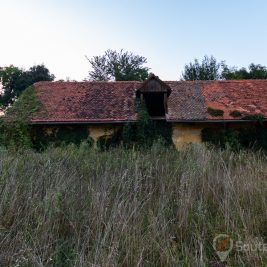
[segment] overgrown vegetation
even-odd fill
[[[111,136],[106,136],[100,137],[97,144],[100,149],[106,149],[111,147],[115,147],[119,145],[122,145],[127,148],[136,147],[140,147],[144,148],[151,147],[154,142],[160,142],[166,146],[172,146],[172,129],[171,124],[166,122],[162,120],[157,121],[151,119],[145,106],[145,104],[137,101],[136,106],[136,111],[138,115],[137,122],[128,123],[124,125]]]
[[[49,145],[58,146],[62,146],[70,144],[80,145],[82,142],[90,148],[93,144],[93,140],[89,136],[88,127],[84,126],[75,126],[74,128],[69,126],[61,127],[53,127],[32,126],[30,122],[32,115],[40,108],[41,104],[36,98],[33,87],[29,87],[25,90],[24,90],[19,98],[11,107],[7,109],[6,115],[0,119],[0,145],[9,149],[18,150],[33,148],[39,151],[46,149]],[[48,127],[48,131],[44,129]]]
[[[224,148],[229,147],[237,151],[243,148],[247,149],[248,148],[254,150],[263,150],[267,152],[267,130],[266,125],[258,121],[253,121],[255,122],[248,125],[250,126],[237,128],[235,129],[230,127],[218,128],[204,128],[202,131],[202,140],[205,142],[211,143],[218,147]]]
[[[241,117],[242,115],[242,113],[241,112],[237,110],[234,110],[230,112],[229,115],[234,118]]]
[[[207,112],[208,110],[208,114],[214,117],[222,116],[224,115],[224,111],[222,110],[209,107],[208,106]]]
[[[71,144],[77,145],[78,146],[82,144],[87,146],[89,148],[93,146],[93,139],[89,135],[88,126],[84,125],[77,125],[73,126],[65,126],[61,127],[53,126],[49,127],[37,126],[33,127],[32,132],[33,147],[38,151],[47,149],[50,146],[65,146]]]
[[[224,148],[230,148],[234,150],[239,150],[241,147],[240,133],[238,130],[230,128],[204,128],[202,131],[202,141],[205,142],[215,145],[217,147]]]
[[[4,146],[8,148],[16,149],[23,148],[32,148],[31,128],[29,124],[32,114],[37,111],[40,106],[40,104],[37,100],[35,96],[33,87],[29,87],[23,91],[20,97],[7,111],[5,116],[0,118],[0,145]]]
[[[251,115],[247,115],[242,118],[244,120],[248,120],[261,123],[264,119],[264,115],[260,114],[253,114]]]
[[[237,251],[236,241],[252,245],[267,242],[266,220],[267,190],[266,182],[267,160],[265,156],[259,153],[243,152],[236,154],[228,150],[208,150],[203,146],[188,147],[185,151],[180,152],[154,144],[150,149],[138,150],[117,148],[102,152],[96,150],[73,146],[62,148],[50,148],[41,154],[29,150],[18,154],[0,150],[0,241],[0,266],[172,266],[209,266],[210,261],[219,261],[212,247],[213,238],[220,233],[230,234],[235,245],[227,260],[228,266],[257,266],[261,267],[266,265],[266,252],[250,250]]]

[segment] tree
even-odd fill
[[[231,80],[250,79],[267,79],[267,69],[266,67],[259,64],[255,65],[256,64],[251,63],[248,68],[248,71],[245,67],[238,69],[235,67],[230,68],[226,66],[223,72],[223,77],[227,80]]]
[[[0,104],[4,107],[6,107],[13,103],[16,98],[28,87],[34,83],[40,81],[50,81],[54,80],[55,76],[49,72],[49,70],[43,65],[37,65],[32,67],[26,71],[17,67],[11,65],[0,69],[0,81],[2,85],[3,94],[0,97]]]
[[[145,57],[133,54],[132,52],[125,52],[122,50],[118,52],[114,50],[108,50],[101,56],[95,56],[90,59],[86,57],[91,65],[92,69],[89,73],[89,78],[93,80],[106,81],[112,80],[121,81],[136,80],[140,81],[145,80],[148,76],[149,67],[142,66],[148,61]]]
[[[218,80],[223,78],[222,75],[223,70],[225,65],[223,61],[221,62],[217,62],[215,58],[213,56],[209,57],[208,56],[204,56],[204,58],[200,63],[196,58],[193,63],[191,62],[184,67],[184,71],[182,75],[182,79],[185,80]]]

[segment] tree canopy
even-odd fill
[[[147,62],[146,58],[142,56],[136,55],[131,52],[121,50],[118,52],[114,50],[108,50],[101,56],[95,56],[91,59],[87,58],[93,70],[89,72],[89,79],[93,80],[106,81],[112,80],[121,81],[137,80],[140,81],[145,80],[148,76],[149,68],[144,66]]]
[[[36,82],[41,81],[51,81],[55,78],[53,74],[50,74],[49,70],[43,65],[37,65],[32,67],[28,70],[24,70],[20,68],[11,65],[0,69],[0,81],[2,85],[3,92],[0,96],[0,105],[6,107],[13,103],[16,98],[29,86]]]
[[[223,72],[223,77],[227,80],[231,80],[250,79],[267,79],[267,69],[266,67],[259,64],[256,65],[256,64],[251,63],[248,68],[248,71],[245,67],[238,69],[236,67],[230,68],[226,66]]]
[[[185,65],[184,70],[182,74],[182,79],[185,80],[217,80],[222,79],[222,75],[224,67],[224,62],[217,62],[217,61],[213,56],[209,57],[205,55],[201,62],[200,63],[198,59],[195,59],[193,63],[191,61],[190,63]]]
[[[213,56],[209,57],[205,55],[201,62],[197,59],[185,65],[184,70],[182,74],[182,79],[185,80],[229,80],[252,79],[267,79],[267,68],[259,64],[255,64],[251,63],[247,69],[243,67],[239,69],[235,67],[230,67],[226,65],[224,61],[218,62]]]

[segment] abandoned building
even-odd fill
[[[195,81],[161,81],[156,75],[152,75],[145,81],[120,81],[104,82],[100,81],[76,82],[39,82],[34,84],[35,93],[42,106],[39,111],[35,113],[31,121],[32,127],[40,127],[49,137],[56,128],[65,127],[71,130],[81,126],[88,128],[88,135],[96,142],[101,136],[110,136],[126,123],[136,122],[138,116],[135,108],[136,98],[145,103],[149,115],[152,120],[165,121],[172,129],[172,142],[178,150],[186,144],[202,142],[201,130],[205,128],[220,128],[225,127],[242,128],[249,124],[248,116],[261,115],[264,121],[267,116],[267,80]]]

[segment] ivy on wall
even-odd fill
[[[67,145],[72,144],[79,146],[83,142],[89,147],[93,147],[93,139],[89,136],[88,127],[85,125],[79,125],[71,126],[65,125],[67,126],[53,126],[49,127],[39,126],[35,126],[32,131],[33,141],[33,147],[38,150],[42,150],[46,148],[51,145],[54,146],[63,146]]]
[[[120,145],[122,145],[127,148],[135,146],[138,147],[148,147],[152,146],[155,141],[160,141],[164,146],[169,146],[173,145],[172,138],[172,128],[170,123],[168,123],[164,120],[152,120],[149,115],[147,110],[145,104],[137,100],[136,105],[136,110],[138,117],[136,122],[130,122],[125,124],[119,129],[111,136],[103,136],[98,139],[97,145],[101,150]]]
[[[39,150],[44,150],[48,145],[61,146],[71,144],[79,145],[84,141],[90,148],[94,142],[89,136],[88,130],[86,126],[78,126],[72,127],[68,126],[56,127],[50,127],[50,132],[47,132],[43,126],[31,126],[30,121],[33,113],[34,113],[41,107],[41,103],[36,100],[33,87],[28,87],[7,111],[5,116],[0,119],[0,145],[8,148],[16,150],[28,148],[33,148]]]
[[[237,150],[241,148],[248,148],[257,150],[260,149],[267,151],[267,129],[266,124],[263,123],[263,116],[258,114],[254,115],[243,117],[243,119],[251,121],[250,125],[244,128],[234,129],[230,127],[220,128],[204,128],[202,131],[202,141],[210,143],[218,147],[224,148],[228,146],[234,150]]]

